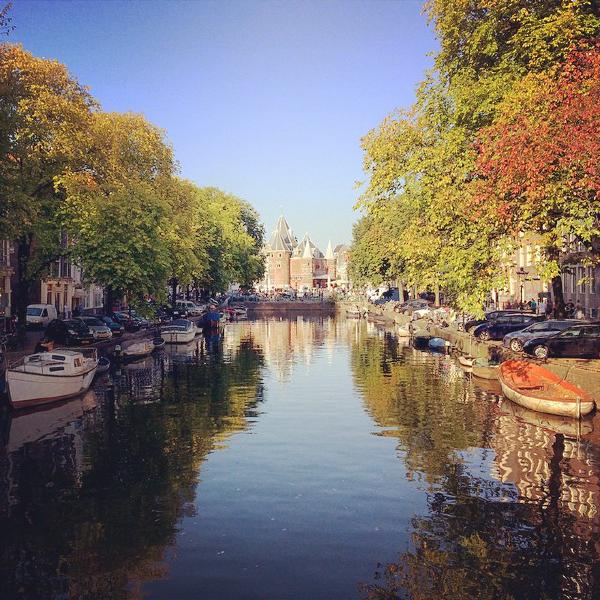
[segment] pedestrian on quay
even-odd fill
[[[574,318],[580,320],[584,320],[585,318],[585,311],[584,309],[581,305],[579,301],[577,301],[574,312]]]
[[[569,318],[573,318],[574,316],[575,310],[575,306],[571,298],[565,305],[565,313],[568,319]]]
[[[528,304],[530,309],[532,313],[536,313],[537,311],[537,303],[535,299],[533,297],[529,302]]]
[[[547,313],[547,301],[545,297],[541,297],[540,302],[538,304],[537,313],[542,315],[546,315]]]

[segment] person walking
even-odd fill
[[[585,311],[583,307],[581,305],[579,301],[577,301],[574,312],[574,318],[580,320],[586,319],[585,318]]]
[[[529,308],[533,314],[537,312],[537,303],[535,299],[533,297],[529,302]]]

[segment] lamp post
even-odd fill
[[[517,270],[516,271],[516,275],[518,276],[520,284],[520,304],[523,305],[524,303],[524,278],[528,275],[528,271],[524,270],[522,266]]]

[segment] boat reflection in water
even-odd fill
[[[38,411],[9,416],[0,427],[4,445],[0,452],[0,598],[182,599],[209,598],[437,598],[599,598],[597,567],[600,550],[600,457],[597,416],[577,424],[523,410],[472,380],[451,357],[418,351],[378,325],[359,320],[297,317],[228,324],[223,335],[167,349],[103,377],[87,395]]]

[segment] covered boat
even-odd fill
[[[161,329],[161,336],[167,344],[182,343],[187,343],[193,340],[196,334],[196,327],[192,321],[185,319],[178,319]]]
[[[537,364],[522,360],[510,360],[503,363],[499,368],[499,378],[504,395],[517,404],[531,410],[557,415],[577,418],[592,413],[596,404],[590,394],[572,383],[563,379],[551,371]]]
[[[446,340],[437,337],[433,337],[428,341],[428,345],[429,349],[442,352],[446,352],[451,344]]]
[[[136,360],[150,355],[156,347],[152,339],[142,339],[140,340],[133,340],[130,342],[123,344],[121,351],[121,357],[125,360]]]
[[[484,358],[476,358],[472,364],[472,372],[473,376],[483,379],[496,380],[498,379],[498,374],[499,364],[491,362]]]
[[[86,391],[90,387],[98,366],[98,359],[95,349],[75,350],[60,349],[52,352],[42,352],[29,355],[9,367],[6,372],[6,382],[11,405],[16,409],[40,405],[76,396]]]

